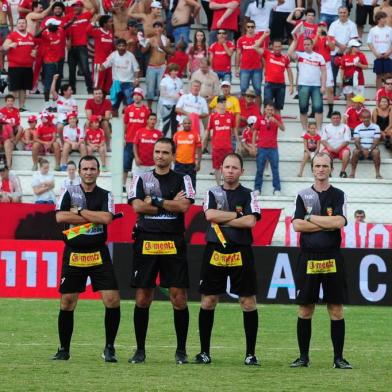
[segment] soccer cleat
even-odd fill
[[[144,363],[145,361],[146,356],[145,354],[145,350],[139,349],[137,349],[134,354],[131,358],[129,358],[128,362],[134,364]]]
[[[339,358],[334,360],[333,368],[338,369],[352,369],[352,367],[347,360],[346,360],[342,358]]]
[[[308,367],[309,365],[309,359],[307,358],[298,358],[290,364],[290,367],[293,368],[304,367]]]
[[[194,363],[197,364],[210,364],[211,362],[211,356],[205,352],[198,353],[195,357]]]
[[[175,355],[175,360],[176,364],[182,365],[183,364],[189,364],[188,357],[185,351],[180,350],[176,350]]]
[[[247,355],[244,361],[244,364],[248,366],[260,366],[260,362],[259,364],[257,357],[254,355]]]
[[[63,348],[59,348],[57,352],[52,358],[52,360],[68,360],[70,359],[70,355],[69,351],[68,351]]]
[[[118,361],[115,354],[115,349],[113,345],[106,345],[102,354],[102,358],[107,362],[115,363],[118,362]]]

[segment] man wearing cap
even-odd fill
[[[392,100],[392,79],[391,75],[387,75],[383,80],[383,87],[377,90],[376,95],[376,101],[379,102],[382,97],[387,97],[391,102]]]
[[[139,5],[136,0],[133,5],[128,9],[128,17],[136,19],[140,21],[143,25],[144,37],[147,38],[153,37],[156,33],[154,26],[155,22],[159,22],[163,24],[162,10],[162,6],[161,2],[153,0],[150,5],[151,9],[151,13],[147,13],[135,12],[135,11]]]
[[[197,18],[198,15],[201,9],[200,3],[196,0],[178,0],[176,7],[172,16],[171,23],[173,27],[173,32],[175,44],[176,44],[182,39],[188,46],[189,42],[190,26],[191,26],[193,18]]]
[[[61,26],[62,22],[56,18],[50,18],[45,21],[45,26],[36,34],[36,38],[42,38],[42,42],[41,44],[45,49],[43,52],[43,70],[44,76],[43,80],[44,88],[44,96],[45,102],[49,102],[51,85],[55,74],[59,75],[56,88],[61,82],[63,74],[63,69],[65,54],[66,42],[65,29]],[[67,23],[64,27],[68,27]]]
[[[260,107],[256,104],[255,100],[256,96],[255,92],[251,89],[249,89],[245,92],[245,96],[244,96],[239,99],[240,109],[240,128],[242,129],[248,125],[247,120],[250,116],[254,116],[256,117],[260,115]]]
[[[343,117],[343,123],[347,124],[347,125],[351,130],[352,133],[356,127],[357,126],[362,122],[361,119],[361,115],[363,111],[368,109],[364,106],[365,99],[363,96],[359,95],[355,96],[350,100],[354,103],[352,105],[348,107]]]
[[[49,152],[54,153],[56,165],[55,168],[56,172],[61,170],[60,166],[61,154],[60,146],[56,140],[57,130],[56,125],[53,123],[54,115],[46,112],[42,112],[40,116],[41,124],[37,128],[33,134],[33,139],[34,141],[32,149],[33,171],[36,171],[38,167],[38,159],[40,154]]]
[[[106,165],[107,153],[107,148],[105,135],[103,130],[100,126],[100,117],[93,115],[88,118],[88,123],[89,125],[86,129],[85,139],[86,145],[87,154],[92,156],[94,152],[98,152],[101,162],[102,166],[101,170],[105,172],[109,170]]]
[[[124,104],[128,105],[132,103],[133,88],[139,84],[139,72],[140,70],[139,65],[134,55],[126,50],[126,41],[123,39],[118,39],[116,45],[116,51],[112,52],[100,67],[100,71],[110,67],[112,68],[112,76],[113,82],[110,93],[113,109],[113,116],[118,116],[118,110],[121,104],[121,101],[124,100]]]
[[[33,74],[33,66],[35,55],[36,55],[34,38],[31,34],[27,32],[27,24],[25,19],[19,19],[17,23],[16,30],[10,33],[5,40],[2,49],[7,52],[8,62],[9,90],[13,95],[19,99],[19,105],[20,111],[25,111],[26,90],[32,90]]]
[[[258,118],[258,116],[252,115],[247,118],[246,123],[247,125],[243,130],[241,137],[241,141],[240,152],[242,156],[247,156],[256,157],[257,153],[257,149],[256,148],[253,144],[253,134],[255,131],[255,126],[257,122]],[[257,144],[257,139],[256,142]]]
[[[133,103],[125,108],[123,117],[124,127],[124,133],[125,141],[123,163],[123,184],[125,187],[128,174],[132,169],[134,157],[133,147],[137,131],[142,128],[145,128],[147,124],[147,120],[151,112],[147,106],[143,104],[144,92],[142,88],[138,87],[133,90]]]
[[[112,115],[112,107],[111,103],[108,99],[104,98],[103,90],[98,87],[93,89],[93,98],[87,99],[85,106],[85,111],[87,119],[92,115],[100,116],[100,127],[104,130],[106,139],[110,141],[111,137],[111,126],[110,122]]]
[[[224,80],[231,82],[232,77],[231,68],[231,58],[235,51],[235,44],[231,41],[227,39],[227,32],[223,29],[219,29],[217,33],[217,41],[210,45],[208,49],[209,53],[209,58],[211,63],[211,67],[214,72],[218,75],[219,80],[223,81]]]
[[[103,71],[99,71],[100,66],[115,49],[114,43],[114,39],[112,31],[113,27],[113,19],[108,15],[101,15],[98,20],[99,28],[94,27],[90,24],[87,30],[88,35],[93,38],[94,42],[93,78],[93,83],[94,87],[100,87],[106,95],[109,93],[112,83],[112,73],[110,68],[108,68]]]
[[[67,30],[67,37],[71,46],[68,52],[69,80],[74,92],[76,93],[76,67],[79,66],[84,76],[86,86],[89,94],[93,92],[93,84],[90,70],[88,62],[87,37],[88,37],[87,32],[89,28],[90,22],[94,15],[94,14],[99,12],[99,8],[98,3],[94,0],[94,9],[83,13],[83,2],[77,0],[72,6],[74,13],[73,22]]]
[[[159,85],[166,69],[166,58],[172,53],[170,41],[163,33],[164,29],[163,23],[159,21],[155,21],[153,24],[154,32],[155,34],[147,40],[145,46],[141,48],[142,53],[149,53],[149,57],[146,74],[146,97],[149,108],[151,109],[153,100],[157,97],[159,97]]]
[[[23,193],[21,185],[20,180],[15,174],[9,172],[8,166],[2,161],[0,163],[0,203],[22,203],[22,197]]]
[[[196,173],[200,170],[200,166],[202,157],[202,147],[200,134],[192,130],[192,123],[189,117],[183,117],[182,128],[174,134],[173,139],[176,146],[176,155],[174,171],[189,175],[192,181],[193,188],[196,190]]]
[[[15,138],[12,126],[8,124],[7,120],[4,115],[0,112],[0,154],[3,155],[4,153],[6,160],[7,167],[11,167],[12,163],[12,154],[14,147]]]
[[[373,71],[376,75],[376,88],[379,89],[382,85],[382,80],[385,76],[387,74],[392,72],[392,28],[387,25],[387,14],[381,11],[376,14],[374,19],[377,25],[371,28],[368,34],[367,42],[370,49],[375,57]]]
[[[353,152],[351,163],[351,172],[349,176],[351,178],[355,178],[357,165],[359,160],[373,160],[376,174],[376,179],[381,179],[383,178],[380,173],[381,159],[380,152],[378,145],[380,141],[381,133],[379,126],[371,122],[371,114],[369,110],[366,109],[362,111],[360,118],[361,122],[354,130],[353,136],[355,143],[355,148]]]
[[[347,44],[351,39],[358,38],[358,34],[357,27],[355,23],[349,19],[349,13],[348,8],[344,6],[340,6],[342,1],[338,0],[335,0],[339,2],[338,14],[339,18],[331,23],[328,19],[320,19],[325,21],[330,24],[328,31],[328,36],[334,38],[336,47],[332,54],[331,63],[334,81],[334,85],[336,86],[336,80],[339,70],[339,66],[335,64],[335,56],[342,56],[347,48]],[[328,6],[332,2],[329,0],[325,0],[325,6]]]
[[[321,128],[323,116],[323,102],[322,97],[326,90],[326,64],[323,56],[313,51],[313,40],[307,37],[304,41],[304,52],[296,52],[295,50],[298,40],[294,39],[288,50],[288,54],[291,59],[298,61],[298,89],[300,116],[301,123],[304,133],[307,129],[309,102],[311,99],[312,105],[312,111],[315,115],[317,126],[317,130]]]
[[[208,103],[214,96],[219,95],[220,89],[220,85],[218,76],[215,72],[210,69],[210,64],[208,59],[202,58],[200,61],[200,68],[194,72],[192,74],[191,78],[191,82],[195,80],[199,80],[201,82],[201,86],[200,95],[206,99]]]
[[[144,76],[146,71],[146,56],[142,53],[141,49],[141,45],[138,37],[143,34],[140,30],[140,25],[136,19],[129,19],[127,23],[127,30],[123,37],[126,41],[127,45],[127,50],[131,52],[136,58],[139,64],[141,71],[140,76]]]

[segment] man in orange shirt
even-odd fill
[[[193,188],[196,189],[196,174],[200,169],[200,165],[202,154],[202,147],[200,134],[191,130],[192,123],[189,117],[184,117],[182,124],[183,129],[176,132],[173,137],[173,140],[176,146],[176,158],[174,170],[180,173],[187,174],[189,175],[192,181]]]

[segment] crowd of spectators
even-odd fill
[[[173,137],[178,149],[176,170],[190,174],[194,185],[204,154],[211,154],[212,168],[218,185],[220,181],[219,169],[225,155],[234,150],[255,160],[254,190],[261,193],[264,173],[267,163],[271,166],[274,196],[281,193],[278,132],[285,130],[285,103],[288,96],[297,93],[300,124],[297,135],[303,137],[303,146],[297,151],[300,164],[298,176],[302,176],[306,164],[316,152],[326,150],[331,157],[342,161],[340,177],[355,177],[359,159],[373,159],[377,179],[381,178],[379,145],[382,141],[388,149],[391,145],[392,127],[391,107],[392,91],[392,8],[386,0],[376,7],[376,2],[357,0],[355,22],[348,18],[350,10],[339,0],[321,0],[317,11],[312,8],[305,9],[302,0],[230,0],[137,0],[74,0],[64,3],[56,2],[20,0],[16,21],[4,4],[0,18],[2,52],[0,70],[8,73],[8,94],[4,95],[5,104],[0,110],[0,162],[6,168],[2,173],[13,168],[13,150],[32,151],[33,189],[38,202],[51,201],[51,180],[47,178],[48,161],[41,158],[49,153],[54,154],[56,171],[66,171],[73,182],[71,154],[76,151],[81,155],[98,153],[104,171],[108,171],[107,152],[111,150],[111,117],[121,117],[124,125],[124,186],[130,173],[142,174],[153,166],[152,145],[161,136]],[[29,111],[29,95],[43,91],[42,107],[38,115],[28,113],[27,126],[22,126],[21,113]],[[376,107],[372,112],[365,104],[366,85],[374,82],[377,88]],[[80,95],[78,75],[83,77],[88,97],[82,115],[76,94]],[[374,80],[365,80],[369,61],[361,49],[369,47],[375,58],[373,68]],[[191,24],[199,22],[202,8],[207,15],[207,27],[192,31]],[[334,101],[340,98],[346,100],[346,111],[342,114],[334,108]],[[368,22],[371,26],[366,42],[362,42],[363,27]],[[239,92],[234,93],[233,78],[239,78]],[[328,111],[325,117],[323,99],[327,100]],[[68,67],[68,77],[64,79],[64,67]],[[346,174],[351,160],[351,172]]]

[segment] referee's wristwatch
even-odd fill
[[[82,207],[78,207],[77,210],[77,215],[81,216],[81,213],[83,209]]]

